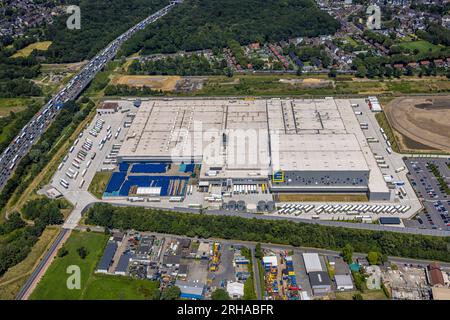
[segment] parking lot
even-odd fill
[[[439,184],[437,179],[429,167],[429,164],[434,164],[437,168],[448,184],[450,177],[450,171],[447,165],[449,159],[441,158],[407,158],[406,165],[410,173],[409,178],[419,197],[423,202],[425,208],[423,212],[419,214],[416,220],[408,221],[408,224],[423,228],[430,228],[435,229],[450,230],[450,218],[448,213],[450,209],[450,198]]]
[[[124,124],[129,118],[128,114],[132,113],[136,110],[131,101],[121,101],[118,107],[123,109],[115,113],[96,115],[91,123],[80,134],[59,166],[50,184],[63,194],[65,198],[74,204],[75,208],[65,225],[67,227],[73,227],[81,217],[81,210],[88,204],[98,200],[88,192],[88,188],[97,171],[104,171],[113,170],[115,166],[112,151],[114,145],[119,145],[122,143],[127,130]],[[97,125],[98,132],[97,137],[90,133]],[[130,109],[130,111],[122,112],[120,111]],[[98,126],[101,122],[102,126]]]

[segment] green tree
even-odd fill
[[[65,256],[70,252],[63,246],[64,247],[61,247],[58,251],[58,255],[57,253],[58,257],[60,257],[61,258]]]
[[[78,248],[77,247],[77,252],[81,259],[85,259],[88,254],[88,250],[83,246],[82,246]]]
[[[363,300],[363,296],[359,293],[357,293],[353,295],[352,298],[354,300]]]
[[[328,77],[332,78],[336,78],[337,74],[337,70],[333,68],[329,71],[328,76]]]
[[[214,300],[230,300],[230,298],[226,290],[219,288],[218,287],[211,295],[211,299]]]
[[[257,243],[255,247],[255,258],[259,259],[258,260],[263,258],[263,254],[261,246],[261,243]]]
[[[367,68],[363,65],[361,65],[357,67],[357,71],[356,75],[359,77],[366,77],[367,73]]]
[[[350,244],[346,244],[342,250],[342,256],[345,262],[348,262],[346,263],[351,264],[353,262],[352,259],[353,252],[353,248]]]
[[[382,254],[379,252],[374,251],[370,251],[367,256],[367,258],[368,262],[372,265],[377,265],[381,264],[381,260]]]
[[[163,290],[161,296],[161,300],[177,300],[179,297],[181,293],[181,291],[179,287],[175,286],[170,286],[172,287],[168,287]]]

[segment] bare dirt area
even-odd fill
[[[282,83],[288,84],[295,85],[301,88],[328,88],[334,86],[333,82],[329,80],[322,79],[316,78],[306,78],[304,79],[280,79],[279,82]]]
[[[181,78],[180,76],[155,76],[125,75],[115,77],[112,81],[112,84],[116,85],[118,84],[122,84],[134,87],[141,87],[145,86],[155,90],[170,91],[174,91],[175,87],[177,83]]]
[[[446,152],[450,152],[450,96],[422,97],[419,96],[415,97],[406,97],[396,98],[386,105],[384,109],[390,123],[397,135],[401,149],[412,151],[441,150]]]

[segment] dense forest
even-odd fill
[[[204,238],[213,237],[270,243],[288,244],[295,246],[301,246],[341,250],[346,244],[350,244],[356,252],[378,251],[388,255],[424,259],[450,261],[450,238],[438,237],[387,232],[383,232],[316,225],[301,223],[295,223],[291,221],[251,219],[237,217],[167,212],[138,207],[114,207],[108,204],[95,204],[87,213],[87,223],[112,228],[131,229],[200,237]]]
[[[8,269],[25,259],[30,252],[32,247],[37,241],[47,225],[59,224],[63,222],[63,216],[60,210],[66,207],[66,202],[60,200],[54,201],[45,198],[32,200],[27,203],[23,209],[25,217],[33,221],[33,225],[28,225],[21,219],[20,214],[16,212],[11,214],[8,220],[0,225],[0,235],[2,235],[2,241],[0,241],[0,276],[4,274]]]
[[[202,75],[212,75],[223,74],[224,70],[227,66],[225,59],[220,62],[210,63],[207,58],[197,55],[191,55],[193,56],[184,57],[178,56],[178,57],[163,59],[152,61],[139,62],[138,60],[133,61],[128,69],[128,73],[132,74],[167,75],[193,76]]]
[[[208,48],[225,47],[230,40],[234,39],[241,44],[245,44],[255,41],[262,42],[279,40],[299,36],[315,36],[334,33],[339,28],[339,23],[326,13],[321,11],[312,0],[249,0],[245,1],[233,0],[189,0],[174,8],[170,14],[138,33],[122,46],[122,54],[129,55],[143,49],[143,54],[156,53],[169,53],[181,50],[190,51]]]
[[[168,4],[168,0],[73,0],[70,4],[80,6],[81,14],[81,30],[69,30],[66,26],[67,15],[64,15],[58,18],[48,29],[45,37],[53,42],[48,51],[44,52],[48,62],[77,62],[94,56],[110,42],[129,28],[159,9]]]
[[[29,57],[11,58],[10,55],[14,53],[15,49],[3,49],[0,52],[0,98],[20,97],[27,96],[38,96],[42,94],[41,88],[28,79],[32,79],[40,74],[40,65],[35,57]]]

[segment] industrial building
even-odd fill
[[[319,255],[316,253],[304,253],[302,254],[305,266],[305,269],[308,274],[312,272],[319,272],[324,271],[324,270],[320,261]]]
[[[116,252],[118,247],[116,242],[112,241],[108,241],[103,255],[98,265],[96,272],[99,273],[107,273],[109,269],[113,262],[113,258]]]
[[[237,184],[250,184],[266,183],[271,192],[318,193],[367,193],[371,200],[390,200],[390,193],[362,131],[349,100],[326,98],[313,100],[293,99],[269,99],[221,100],[211,99],[195,100],[167,99],[143,101],[132,121],[117,156],[118,163],[130,162],[193,164],[201,165],[199,176],[199,186],[215,185],[231,187]],[[148,189],[144,183],[138,193],[155,193],[156,189]]]
[[[331,281],[327,272],[321,271],[319,272],[311,272],[308,274],[310,283],[314,294],[318,296],[325,295],[331,292]]]

